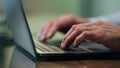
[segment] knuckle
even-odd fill
[[[98,22],[102,22],[102,20],[97,20],[99,21],[95,21]]]
[[[98,20],[94,22],[95,24],[99,25],[104,24],[102,20]]]
[[[70,18],[70,19],[74,17],[72,14],[66,14],[66,16],[65,14],[66,18]]]
[[[79,32],[80,30],[77,26],[75,29],[76,32]]]
[[[109,36],[110,38],[111,34],[110,32],[106,32],[105,31],[104,36]]]
[[[75,29],[77,26],[78,25],[74,25],[73,24],[72,29]]]
[[[65,39],[68,41],[69,41],[71,37],[69,36]]]
[[[76,18],[76,17],[72,15],[68,15],[67,18],[68,22],[75,22]]]
[[[86,32],[85,30],[82,34],[84,35],[82,36],[87,36],[88,34],[87,30]]]
[[[73,15],[71,14],[63,14],[65,15],[61,15],[60,17],[67,18],[73,18]]]
[[[75,17],[74,15],[70,14],[66,14],[59,17],[61,18],[71,22],[72,21],[74,21]]]

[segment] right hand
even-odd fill
[[[41,41],[47,41],[45,40],[49,39],[54,36],[54,34],[58,31],[60,31],[64,33],[68,33],[66,32],[73,26],[71,25],[78,24],[88,22],[88,20],[87,19],[76,17],[78,16],[71,15],[67,14],[69,15],[63,15],[57,18],[46,22],[39,32],[38,35],[38,39]]]

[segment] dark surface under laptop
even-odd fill
[[[26,19],[23,9],[21,0],[3,0],[3,5],[4,11],[8,25],[11,30],[12,31],[14,40],[17,44],[18,45],[17,48],[26,55],[32,59],[35,58],[39,59],[38,58],[40,59],[38,60],[73,60],[78,59],[76,60],[81,59],[99,59],[97,58],[105,59],[107,58],[108,59],[112,58],[117,59],[115,58],[120,58],[119,52],[109,51],[108,49],[107,52],[105,48],[105,50],[101,48],[97,48],[101,50],[100,51],[96,49],[93,48],[93,50],[92,52],[75,52],[71,51],[73,52],[55,53],[49,53],[48,51],[48,54],[44,53],[37,53],[36,48],[35,50],[35,45],[34,45],[31,33]],[[91,42],[87,42],[89,43],[84,43],[83,44],[84,47],[85,45],[86,44],[90,46]],[[95,47],[98,45],[95,45],[97,43],[92,43],[92,45],[94,45],[93,47]],[[81,47],[82,45],[82,44],[80,45]],[[92,48],[91,46],[91,51],[92,49]]]

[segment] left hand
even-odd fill
[[[103,21],[95,21],[97,22],[92,22],[88,23],[80,24],[73,25],[69,31],[68,31],[63,40],[61,44],[61,48],[63,49],[67,49],[65,48],[69,47],[70,42],[73,43],[73,47],[78,47],[80,43],[87,40],[102,44],[107,47],[113,49],[119,50],[120,48],[120,26],[111,24],[107,22]]]

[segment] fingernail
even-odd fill
[[[63,42],[62,42],[60,47],[63,49],[65,49],[65,46]]]
[[[52,34],[53,33],[48,33],[47,36],[47,38],[50,38]]]
[[[40,40],[41,34],[37,34],[36,38],[39,40]]]
[[[77,48],[79,44],[77,43],[73,43],[73,47],[76,48]]]
[[[77,44],[73,43],[73,47],[77,46],[75,45]]]
[[[41,41],[44,41],[45,40],[45,36],[43,35],[41,35],[40,38]]]
[[[75,45],[72,47],[77,48],[77,46]]]

